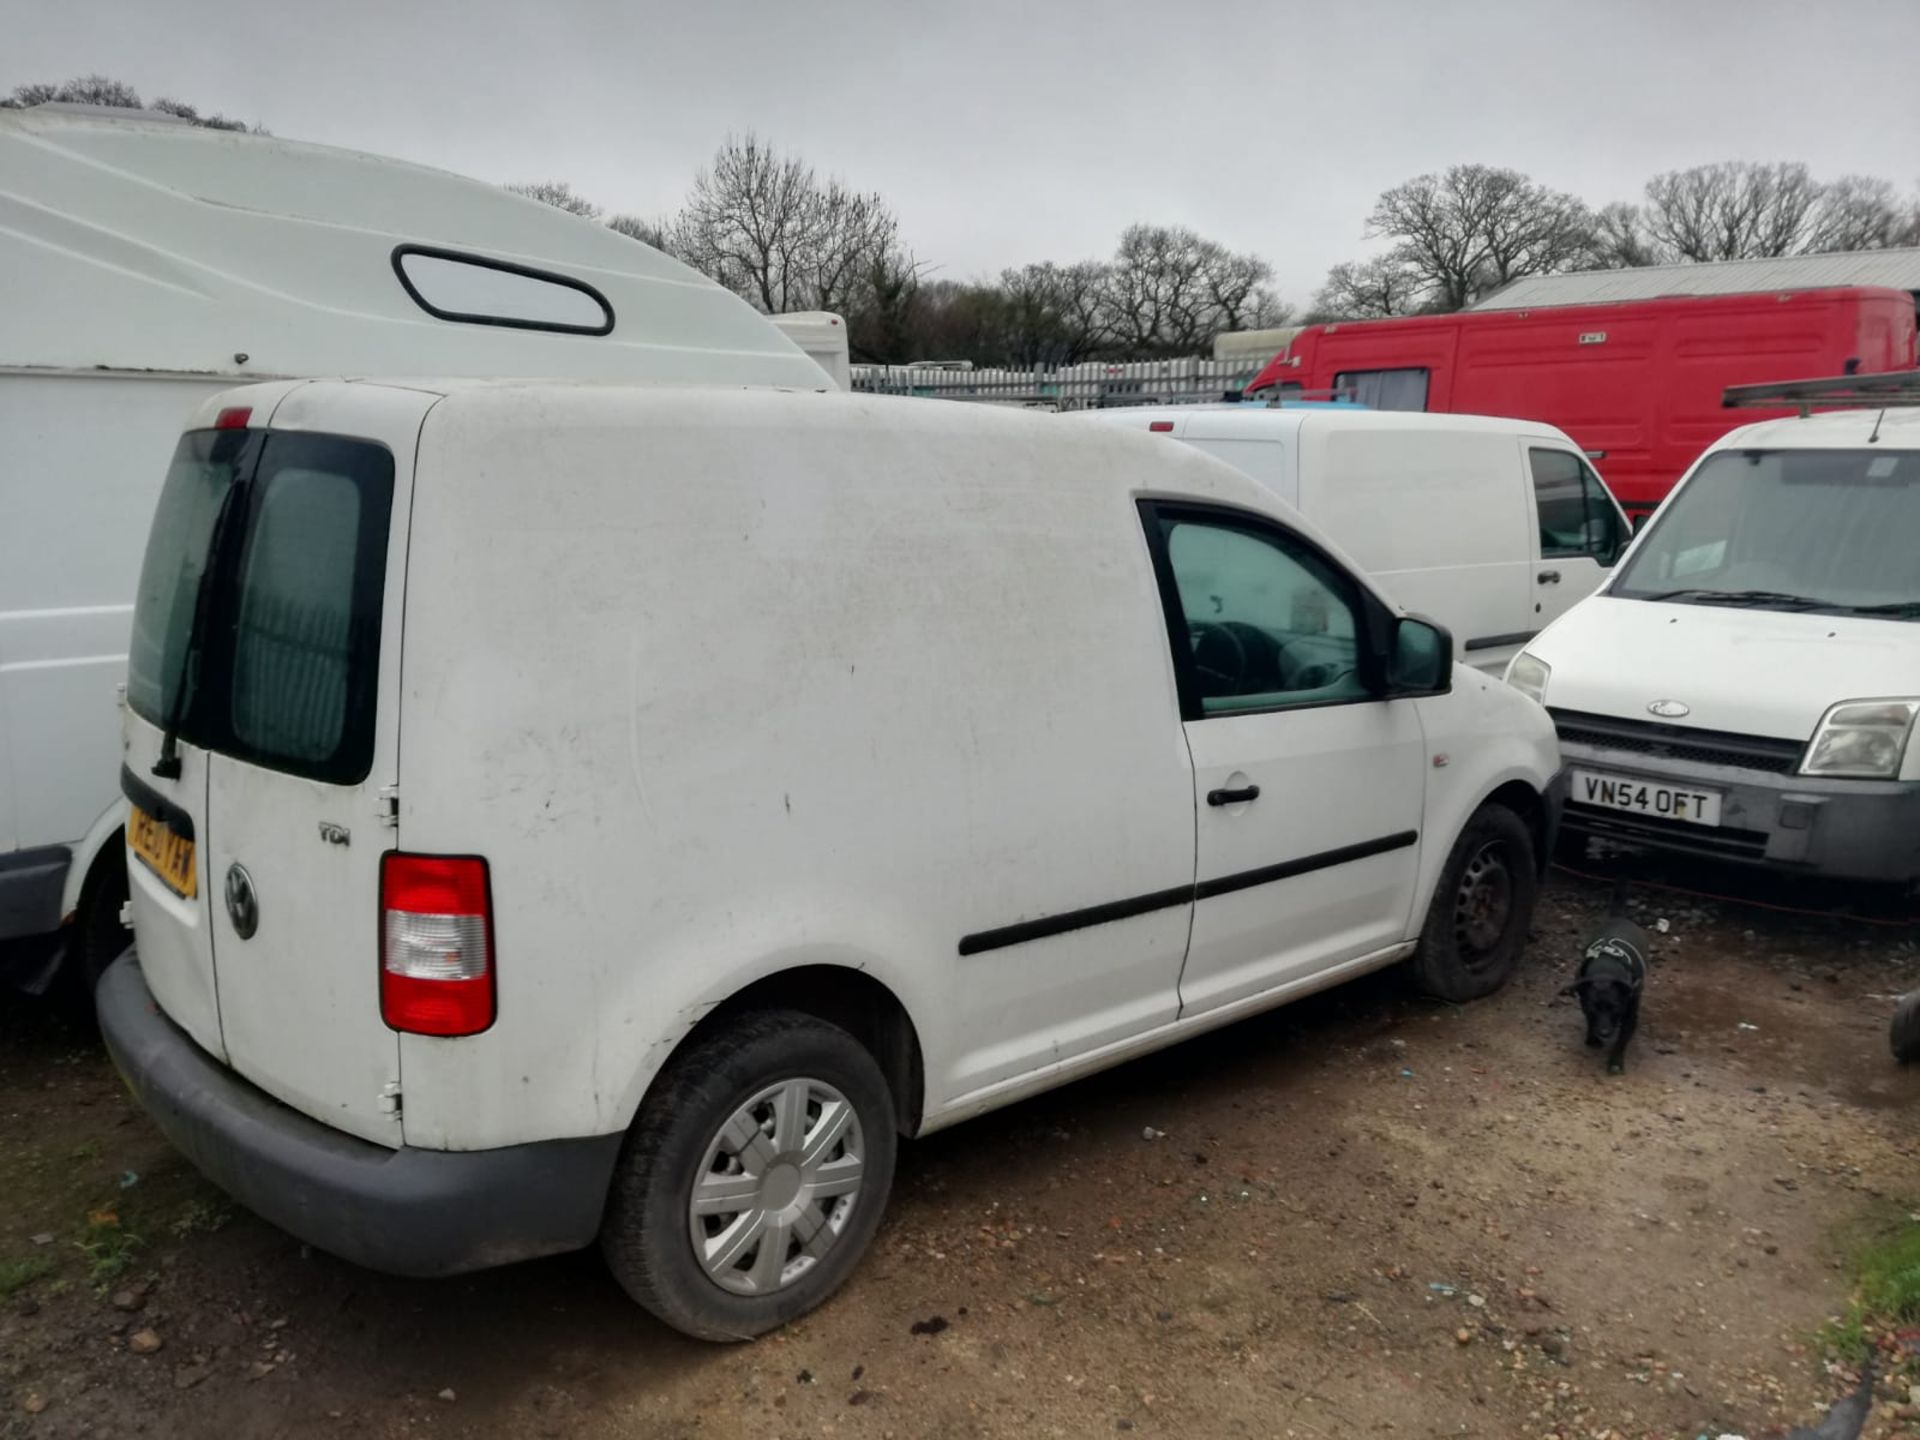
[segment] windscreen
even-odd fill
[[[1905,619],[1920,613],[1920,451],[1852,449],[1723,451],[1710,457],[1671,499],[1625,564],[1609,594],[1619,597],[1693,603],[1882,614]]]
[[[359,783],[370,768],[393,466],[391,454],[377,445],[332,436],[236,431],[192,432],[180,441],[156,511],[136,598],[127,700],[136,713],[191,744],[292,773],[340,784]]]

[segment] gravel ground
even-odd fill
[[[442,1283],[388,1280],[314,1253],[226,1203],[175,1156],[125,1096],[87,1028],[45,1002],[0,1001],[0,1436],[953,1437],[1016,1436],[1663,1436],[1769,1435],[1816,1416],[1849,1379],[1823,1366],[1815,1333],[1847,1302],[1846,1252],[1861,1235],[1920,1206],[1920,1075],[1889,1059],[1884,1030],[1896,993],[1920,982],[1919,930],[1850,920],[1808,920],[1640,891],[1640,918],[1668,918],[1628,1074],[1609,1080],[1560,990],[1605,890],[1561,876],[1546,892],[1524,974],[1501,996],[1462,1010],[1413,1000],[1390,975],[1373,978],[905,1147],[892,1211],[862,1271],[822,1312],[756,1344],[722,1349],[679,1339],[627,1304],[590,1253]],[[1876,1406],[1868,1435],[1917,1434],[1903,1383]]]

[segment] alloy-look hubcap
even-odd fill
[[[769,1085],[740,1106],[712,1138],[691,1188],[688,1211],[692,1248],[705,1273],[725,1290],[742,1295],[764,1295],[792,1285],[816,1265],[840,1239],[857,1202],[864,1174],[864,1144],[860,1125],[850,1102],[830,1084],[803,1076]]]

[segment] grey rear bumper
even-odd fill
[[[317,1248],[370,1268],[401,1275],[446,1275],[581,1248],[596,1238],[621,1134],[464,1152],[381,1147],[332,1129],[278,1102],[214,1061],[158,1009],[131,950],[106,971],[95,994],[101,1030],[114,1064],[158,1127],[205,1175],[249,1209]]]

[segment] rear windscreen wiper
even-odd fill
[[[220,558],[225,530],[241,486],[235,482],[223,495],[209,534],[202,573],[197,582],[194,603],[163,731],[160,752],[149,772],[158,778],[177,779],[183,773],[178,751],[179,729],[185,717],[190,677],[204,639],[204,629]]]
[[[1838,608],[1831,602],[1790,593],[1766,590],[1749,590],[1727,591],[1705,588],[1683,588],[1629,597],[1650,601],[1713,604],[1736,606],[1792,606],[1800,608]]]

